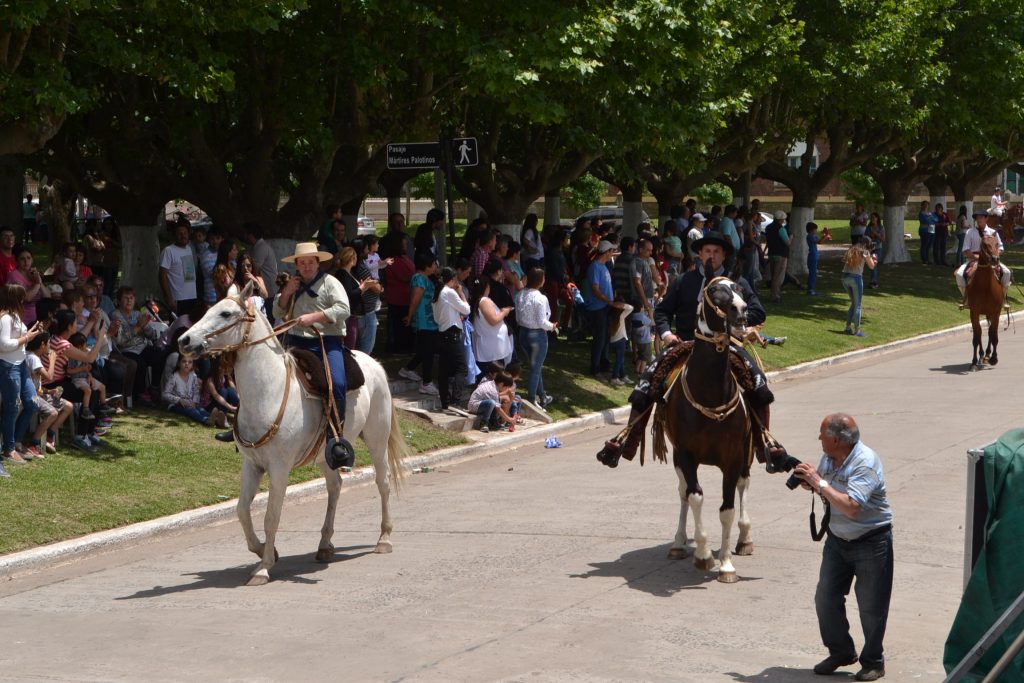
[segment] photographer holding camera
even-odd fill
[[[839,668],[860,662],[862,668],[855,676],[856,681],[874,681],[884,676],[883,642],[893,582],[893,538],[891,530],[892,510],[887,499],[883,468],[878,455],[860,440],[859,428],[851,416],[838,413],[825,417],[821,424],[819,436],[824,454],[817,468],[805,463],[796,464],[795,475],[802,479],[804,488],[817,492],[832,510],[815,597],[815,605],[823,644],[829,649],[829,656],[813,668],[816,674],[829,675]],[[854,580],[865,643],[858,659],[846,616],[845,599]]]

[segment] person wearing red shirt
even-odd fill
[[[415,270],[415,265],[406,252],[407,242],[398,239],[393,246],[396,256],[383,260],[381,267],[385,280],[385,300],[388,305],[388,326],[387,349],[388,353],[411,353],[414,349],[414,334],[412,328],[404,323],[404,319],[408,316],[411,291],[410,282]]]
[[[13,248],[15,244],[15,236],[13,231],[9,228],[4,227],[0,232],[0,280],[5,282],[8,275],[13,271],[17,269],[17,259],[13,252]]]

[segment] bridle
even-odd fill
[[[695,338],[713,344],[717,353],[727,353],[732,339],[729,329],[728,314],[715,304],[708,293],[712,286],[720,280],[730,281],[725,276],[719,276],[712,279],[704,288],[702,300],[698,306],[698,320],[706,321],[704,308],[705,304],[710,308],[717,317],[723,321],[726,330],[719,332],[714,332],[710,335],[704,334],[698,327],[695,331]],[[689,403],[707,418],[720,422],[733,413],[742,402],[738,384],[733,381],[733,394],[726,403],[713,407],[704,406],[695,399],[686,380],[689,364],[686,364],[680,374],[679,380],[686,398]],[[726,374],[730,373],[728,359],[726,365]]]
[[[244,312],[233,321],[204,335],[203,342],[223,334],[239,325],[244,325],[240,342],[222,347],[205,349],[203,355],[214,353],[228,354],[262,343],[287,331],[297,324],[293,319],[273,328],[270,334],[256,340],[249,340],[253,324],[256,320],[256,312],[254,304],[250,301],[244,301],[239,297],[226,297],[236,304]],[[236,414],[233,430],[233,434],[237,442],[248,448],[257,449],[269,443],[279,431],[289,398],[294,370],[292,361],[286,360],[286,369],[285,390],[275,419],[263,435],[255,441],[249,441],[242,437],[239,430],[241,404]],[[318,448],[319,440],[311,450],[311,453]]]

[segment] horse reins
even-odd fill
[[[714,332],[710,335],[704,334],[699,328],[694,331],[695,338],[713,345],[717,353],[727,352],[732,339],[731,335],[728,329],[728,315],[717,306],[710,298],[708,291],[718,280],[729,280],[722,276],[714,277],[704,288],[702,300],[698,308],[698,318],[705,321],[704,305],[709,306],[718,318],[724,321],[727,330],[720,332]],[[684,395],[690,404],[706,417],[720,422],[734,412],[741,402],[741,397],[738,385],[734,381],[734,392],[731,398],[724,404],[713,407],[704,406],[695,400],[689,388],[686,378],[688,367],[688,363],[679,375],[678,380],[683,389]],[[726,366],[726,374],[730,372],[727,361]]]

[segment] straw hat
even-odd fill
[[[297,258],[308,256],[316,256],[320,262],[330,261],[334,256],[328,252],[319,251],[316,243],[312,242],[301,242],[296,244],[295,251],[293,255],[282,258],[282,262],[289,263],[294,263]]]

